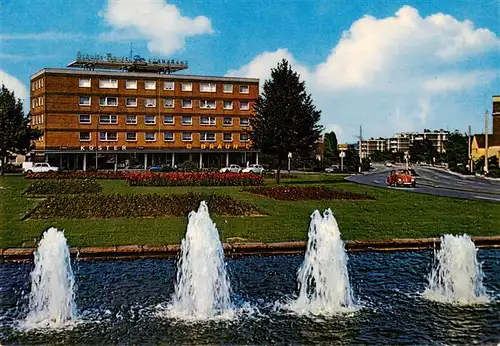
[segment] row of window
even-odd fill
[[[36,97],[32,99],[32,108],[35,108],[39,106],[43,106],[44,102],[44,98],[40,96],[41,97]]]
[[[118,141],[118,132],[99,132],[99,141]],[[199,133],[201,142],[216,142],[216,132],[203,132]],[[156,141],[157,132],[144,132],[144,141],[151,142]],[[91,141],[91,132],[79,132],[79,141],[84,142]],[[170,131],[163,132],[163,140],[173,142],[175,139],[175,133]],[[181,141],[193,141],[193,132],[181,132]],[[137,141],[137,132],[126,132],[125,137],[126,141]],[[223,133],[222,140],[228,142],[233,141],[233,133]],[[249,135],[246,133],[239,133],[239,142],[249,142]]]
[[[118,97],[99,97],[99,106],[118,106]],[[214,100],[199,100],[199,109],[217,109],[217,102]],[[91,96],[79,96],[79,106],[91,106]],[[163,98],[163,104],[164,108],[175,108],[175,99],[171,98]],[[137,107],[137,97],[126,97],[125,101],[126,107]],[[193,108],[193,100],[189,99],[180,99],[181,107],[190,109]],[[144,107],[156,107],[157,103],[155,98],[144,98]],[[234,101],[222,101],[222,109],[228,110],[232,110],[233,108]],[[250,105],[249,101],[239,101],[239,110],[250,110]]]
[[[33,91],[43,87],[44,83],[43,78],[39,79],[34,82],[32,82],[31,86],[31,90]]]
[[[119,79],[99,79],[99,88],[108,88],[117,89],[119,86]],[[199,92],[217,92],[217,87],[216,83],[203,82],[199,84]],[[144,90],[156,90],[156,80],[144,80]],[[91,88],[91,78],[79,78],[79,87],[84,88]],[[125,89],[138,89],[138,80],[125,80]],[[193,82],[179,82],[181,91],[193,91]],[[176,81],[163,81],[163,90],[175,90]],[[233,84],[223,84],[223,93],[233,93]],[[239,93],[244,94],[249,94],[249,85],[239,85]]]
[[[118,115],[99,115],[99,124],[118,124]],[[205,125],[214,126],[218,123],[216,117],[200,117],[200,125]],[[79,124],[91,124],[91,115],[85,114],[79,114]],[[144,124],[148,125],[152,125],[156,124],[156,120],[157,116],[153,115],[144,115]],[[126,124],[134,125],[138,123],[137,115],[126,115],[125,120]],[[175,117],[170,115],[165,115],[163,118],[163,124],[168,125],[175,125]],[[192,116],[181,116],[181,125],[192,125]],[[233,126],[233,118],[229,117],[224,117],[221,123],[225,126]],[[240,126],[249,126],[249,118],[239,118]]]

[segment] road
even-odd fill
[[[478,177],[466,177],[445,171],[441,169],[421,166],[417,166],[413,167],[418,175],[416,179],[417,186],[415,188],[395,187],[389,187],[386,183],[386,179],[391,169],[378,164],[374,172],[358,175],[353,175],[346,178],[348,181],[385,188],[428,194],[474,200],[484,200],[496,202],[500,202],[500,181],[493,181]],[[395,167],[396,169],[403,167]]]

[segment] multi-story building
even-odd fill
[[[408,151],[415,141],[427,139],[431,141],[438,153],[444,153],[445,151],[444,147],[449,135],[449,131],[442,130],[436,130],[432,131],[425,128],[423,132],[405,132],[397,133],[392,137],[387,138],[371,139],[362,141],[362,156],[365,157],[369,156],[376,151],[404,152]]]
[[[187,68],[186,62],[156,60],[147,62],[141,59],[91,57],[79,55],[77,60],[69,64],[67,68],[45,68],[31,76],[31,125],[44,130],[44,135],[36,143],[35,154],[56,165],[69,169],[140,167],[162,164],[176,165],[185,161],[195,161],[202,167],[221,166],[236,163],[258,162],[258,153],[253,149],[249,140],[249,120],[259,92],[259,79],[184,75],[170,73]]]

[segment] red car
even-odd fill
[[[410,171],[406,170],[392,170],[390,174],[387,178],[387,184],[390,186],[401,186],[414,187],[416,186],[416,182],[414,177],[412,176]]]

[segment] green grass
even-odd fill
[[[251,241],[275,242],[282,241],[305,240],[307,236],[309,217],[313,210],[331,208],[337,218],[343,239],[373,239],[435,237],[447,233],[477,235],[500,235],[500,204],[486,201],[470,201],[369,187],[345,182],[341,176],[319,174],[315,175],[301,175],[294,179],[284,179],[283,184],[307,185],[322,184],[347,191],[370,194],[376,197],[376,201],[299,201],[295,202],[277,201],[249,194],[238,187],[129,187],[123,181],[101,180],[104,193],[155,193],[166,194],[191,192],[209,192],[219,194],[228,194],[237,199],[254,204],[268,216],[260,217],[214,217],[223,240],[236,237]],[[21,195],[31,182],[20,176],[7,176],[0,178],[0,248],[27,246],[33,246],[45,228],[53,226],[64,230],[71,246],[97,246],[135,244],[164,244],[179,243],[185,232],[188,217],[148,219],[66,220],[22,220],[23,216],[42,199],[27,198]],[[266,180],[266,185],[274,185],[273,180]]]

